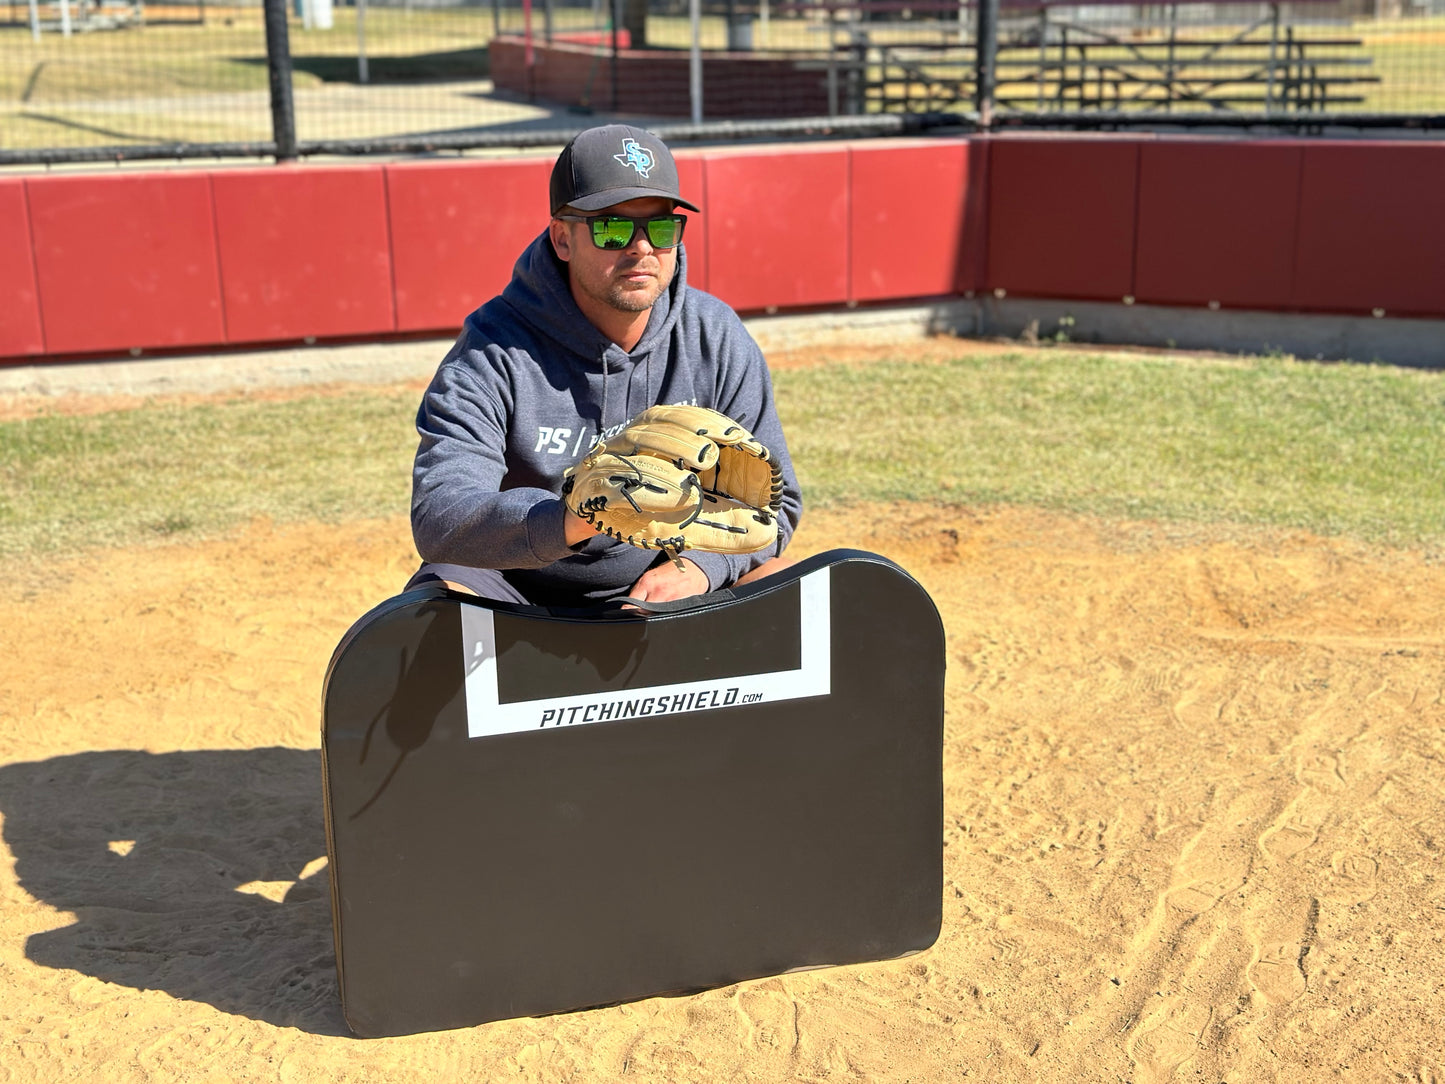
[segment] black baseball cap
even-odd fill
[[[692,211],[699,211],[698,207],[681,197],[676,164],[670,151],[657,136],[641,128],[619,124],[596,127],[581,132],[570,141],[558,157],[550,177],[550,198],[552,215],[568,205],[582,211],[596,211],[634,198],[665,197]]]

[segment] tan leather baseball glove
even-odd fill
[[[641,548],[666,550],[673,558],[686,549],[726,553],[755,553],[775,544],[782,489],[781,471],[772,454],[747,430],[717,411],[693,406],[654,406],[642,412],[618,435],[592,449],[584,459],[567,472],[561,494],[568,508],[605,534]]]

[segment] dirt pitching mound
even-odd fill
[[[402,1039],[361,1042],[346,1036],[334,982],[319,781],[319,694],[329,654],[353,619],[400,587],[415,560],[404,520],[276,527],[264,522],[212,542],[98,553],[0,589],[7,650],[0,652],[0,903],[0,1036],[6,1080],[548,1081],[1114,1081],[1437,1080],[1445,1075],[1441,872],[1445,570],[1424,556],[1293,534],[1109,524],[1024,511],[973,512],[902,504],[810,513],[794,546],[799,555],[847,545],[894,558],[931,592],[948,629],[944,932],[934,949],[906,960],[796,974],[688,996]]]

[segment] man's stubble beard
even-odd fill
[[[649,310],[669,287],[675,273],[675,268],[660,272],[656,287],[641,291],[626,288],[624,284],[617,282],[610,283],[600,299],[617,311],[635,313]]]

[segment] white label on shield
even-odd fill
[[[831,686],[830,571],[825,567],[799,579],[800,666],[796,669],[741,675],[673,684],[502,703],[499,696],[498,661],[493,611],[482,606],[466,605],[461,610],[469,736],[473,738],[558,727],[718,709],[829,695]]]

